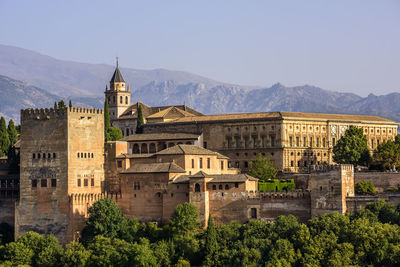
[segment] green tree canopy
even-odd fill
[[[217,234],[211,214],[209,216],[207,229],[205,235],[204,254],[203,266],[215,266],[218,261],[218,247]]]
[[[336,144],[333,149],[334,154],[333,158],[335,162],[339,164],[343,164],[364,165],[364,166],[368,165],[370,158],[366,137],[363,133],[363,129],[354,126],[350,126],[346,131],[344,135],[340,138]]]
[[[257,159],[254,160],[250,162],[250,168],[248,172],[248,174],[256,178],[263,180],[271,179],[276,177],[278,171],[277,170],[273,165],[270,159],[266,157],[262,157],[260,153]]]
[[[54,109],[58,109],[58,106],[56,100],[54,103]]]
[[[395,169],[400,166],[400,142],[392,141],[389,140],[380,144],[374,152],[372,159],[372,163],[373,165],[381,170],[386,170]]]
[[[58,103],[58,108],[61,109],[66,108],[66,106],[64,100],[60,100]]]
[[[106,140],[109,141],[116,141],[122,138],[123,137],[122,133],[120,129],[116,127],[110,127],[108,130]]]
[[[355,190],[357,194],[366,195],[374,195],[376,194],[376,190],[374,184],[371,182],[359,182],[355,184]]]
[[[98,201],[93,204],[88,210],[89,217],[86,222],[86,226],[82,232],[82,236],[84,243],[90,243],[96,235],[102,235],[106,237],[114,238],[120,236],[120,235],[126,224],[126,220],[120,209],[112,199],[106,198]]]
[[[108,132],[108,130],[111,126],[110,117],[109,104],[107,99],[106,97],[104,104],[104,131],[106,135]]]
[[[69,100],[69,107],[72,108],[73,106],[72,107],[72,102],[73,101]]]
[[[8,152],[11,145],[6,123],[4,117],[1,117],[0,122],[0,157],[3,156],[7,155]]]
[[[137,111],[138,112],[137,119],[136,134],[140,134],[144,132],[143,131],[144,119],[141,105],[139,103]]]
[[[10,145],[14,145],[18,140],[18,133],[16,128],[12,119],[9,122],[7,130],[9,137],[10,141]]]
[[[199,221],[198,220],[199,213],[197,209],[193,204],[186,202],[182,204],[177,205],[175,209],[168,225],[170,230],[173,234],[185,233],[195,229],[199,227],[200,225]]]
[[[64,252],[61,259],[63,266],[74,267],[82,267],[87,266],[88,261],[90,257],[90,252],[87,250],[85,248],[81,243],[76,242],[72,242],[68,244],[67,244]]]

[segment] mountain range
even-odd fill
[[[132,102],[140,101],[148,105],[161,105],[186,104],[206,114],[246,112],[285,111],[375,115],[381,116],[400,122],[400,93],[394,93],[378,96],[371,94],[365,98],[352,93],[345,93],[330,91],[310,85],[287,87],[279,83],[269,87],[246,86],[224,83],[186,72],[161,69],[151,70],[142,70],[127,68],[121,68],[122,73],[132,92]],[[0,115],[19,121],[19,112],[20,108],[37,107],[52,107],[55,101],[72,99],[74,106],[94,107],[99,108],[103,106],[104,90],[116,67],[104,64],[91,64],[60,60],[28,50],[10,46],[0,45]]]

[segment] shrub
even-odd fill
[[[368,182],[358,182],[360,183],[356,183],[355,188],[356,193],[358,194],[365,195],[374,195],[376,194],[376,190],[373,184],[374,183]]]

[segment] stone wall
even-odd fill
[[[12,226],[14,226],[15,214],[15,210],[16,200],[12,199],[0,199],[0,223],[6,223]]]
[[[362,182],[372,182],[378,192],[382,192],[386,189],[391,188],[397,188],[400,184],[400,173],[382,172],[355,172],[354,176],[355,180],[355,183]]]

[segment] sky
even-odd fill
[[[0,0],[0,44],[15,46],[28,49],[60,59],[91,63],[115,64],[115,56],[119,57],[120,66],[141,69],[155,69],[160,68],[186,71],[224,82],[268,87],[278,82],[288,86],[310,84],[329,90],[355,93],[364,96],[373,93],[377,95],[400,91],[400,1],[340,0],[333,1],[311,0],[298,1],[218,0],[158,0],[135,1],[107,0]]]

